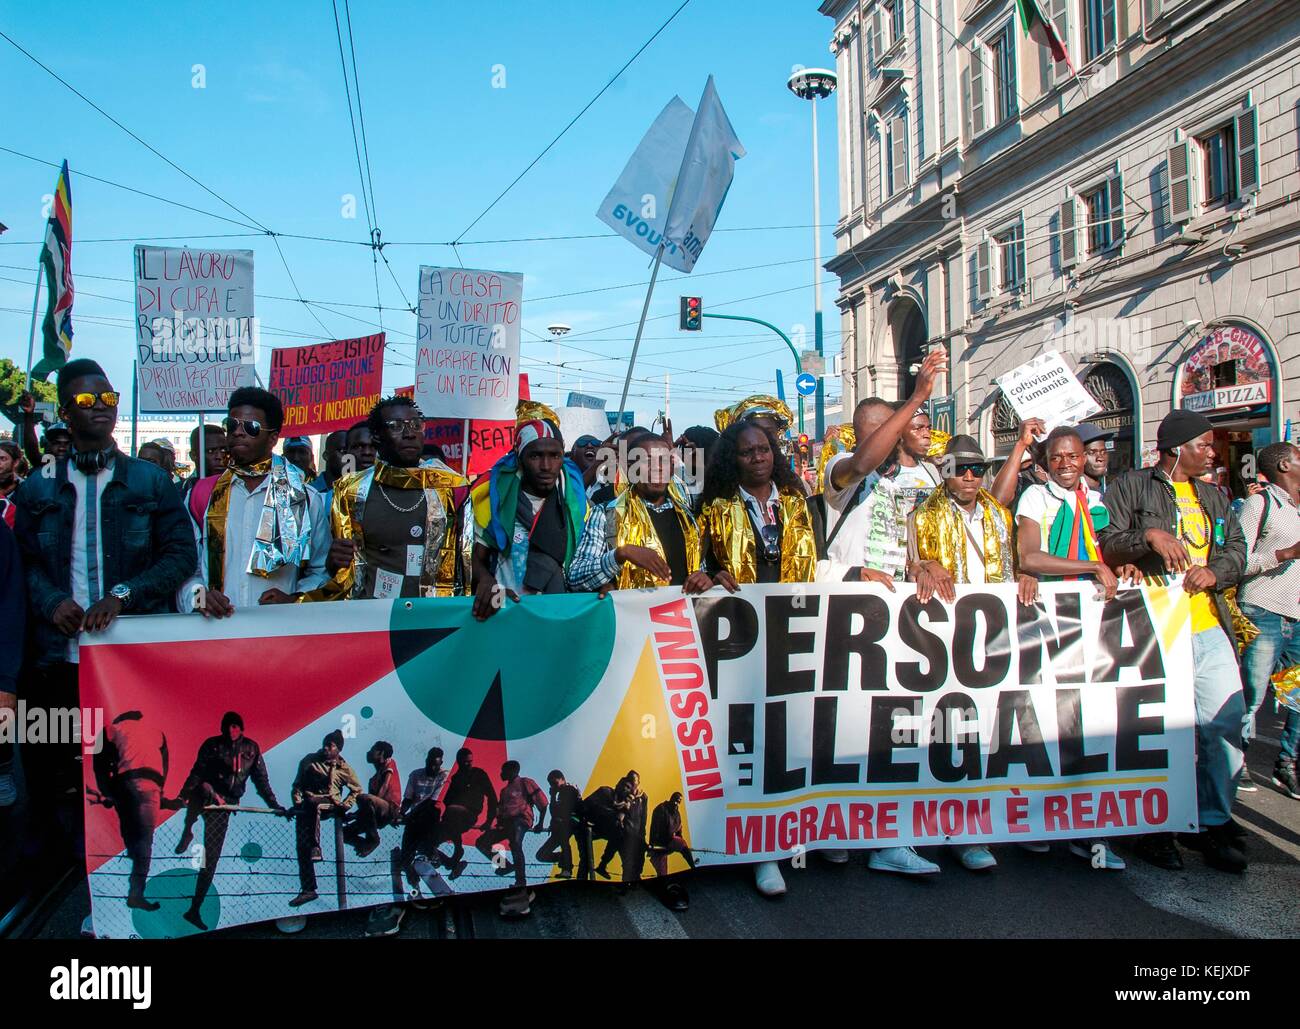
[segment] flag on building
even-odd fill
[[[34,380],[43,381],[66,363],[71,352],[73,335],[72,316],[74,289],[71,265],[72,225],[69,169],[65,159],[57,182],[40,261],[44,269],[47,292],[47,307],[43,325],[43,356],[30,371]]]
[[[682,160],[664,230],[665,241],[679,248],[685,272],[692,269],[711,233],[733,179],[736,161],[745,156],[745,150],[732,128],[710,75],[700,100]]]
[[[1065,44],[1050,21],[1043,14],[1038,5],[1037,0],[1016,0],[1022,27],[1025,33],[1038,44],[1049,48],[1055,61],[1066,63],[1073,70]]]

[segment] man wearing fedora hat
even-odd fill
[[[944,483],[913,511],[908,520],[908,578],[917,583],[917,601],[925,605],[936,595],[946,603],[956,601],[955,585],[1016,582],[1016,560],[1011,512],[982,485],[991,465],[976,442],[970,435],[956,435],[950,440],[938,464]],[[987,846],[964,846],[956,848],[960,862],[971,871],[984,871],[998,863]],[[1030,576],[1020,578],[1021,602],[1031,604],[1036,597],[1037,582]]]

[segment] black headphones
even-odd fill
[[[74,467],[86,475],[92,475],[105,469],[116,451],[116,444],[111,444],[106,449],[98,451],[82,452],[75,449],[70,449],[69,458]]]

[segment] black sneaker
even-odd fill
[[[1201,852],[1207,865],[1222,871],[1241,874],[1247,867],[1246,857],[1225,826],[1216,826],[1208,829],[1202,836]]]
[[[1243,766],[1236,781],[1236,788],[1239,793],[1251,793],[1258,792],[1258,787],[1254,781],[1248,767],[1243,764]]]
[[[1278,762],[1274,769],[1271,782],[1292,799],[1300,800],[1300,782],[1297,781],[1296,766],[1294,762]]]
[[[1181,871],[1184,867],[1183,861],[1174,843],[1172,833],[1155,833],[1141,836],[1134,846],[1134,854],[1151,865],[1170,871]]]
[[[406,911],[404,905],[391,905],[386,907],[376,908],[370,913],[365,930],[365,937],[377,937],[397,935]]]

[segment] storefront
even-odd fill
[[[1173,405],[1204,414],[1214,424],[1216,452],[1220,466],[1226,469],[1230,487],[1235,495],[1241,495],[1242,485],[1240,478],[1244,458],[1280,437],[1280,413],[1276,369],[1270,347],[1258,333],[1242,325],[1224,325],[1213,329],[1191,349],[1179,367],[1174,384]]]

